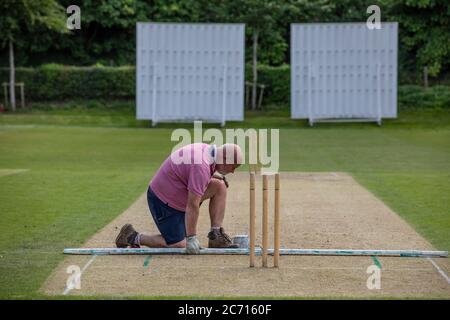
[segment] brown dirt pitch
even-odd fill
[[[432,263],[433,260],[448,276],[450,268],[449,259],[437,258],[432,260],[425,258],[394,258],[380,257],[376,259],[366,257],[281,256],[279,268],[261,268],[261,258],[257,257],[257,267],[249,268],[249,256],[96,256],[94,260],[91,256],[67,256],[49,277],[41,289],[44,294],[59,295],[64,292],[71,295],[226,297],[349,297],[366,298],[397,297],[450,298],[450,284]],[[281,248],[385,249],[402,249],[435,250],[432,246],[386,205],[362,187],[350,175],[343,173],[289,173],[281,173]],[[231,176],[226,215],[224,227],[229,234],[247,234],[249,215],[249,180],[248,173],[239,172]],[[86,242],[85,247],[113,247],[116,234],[124,223],[130,222],[140,231],[154,233],[156,229],[149,213],[144,193],[130,208]],[[81,289],[66,290],[67,268],[71,265],[78,265],[83,271],[81,278]],[[206,202],[201,209],[198,231],[203,247],[207,245],[206,235],[209,230],[208,206]],[[262,187],[261,176],[257,176],[257,245],[261,245]],[[367,284],[370,275],[366,272],[370,266],[378,264],[381,268],[381,289],[368,289]],[[271,176],[269,195],[271,224],[270,235],[272,237],[273,205],[273,179]],[[269,267],[273,263],[269,256]]]

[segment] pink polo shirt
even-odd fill
[[[202,143],[194,143],[181,148],[173,152],[162,164],[151,181],[150,186],[153,191],[160,200],[177,210],[185,212],[186,208],[189,191],[197,195],[202,196],[206,190],[210,180],[215,170],[215,146]]]

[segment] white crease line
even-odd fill
[[[450,279],[444,271],[430,258],[427,258],[427,260],[429,260],[436,269],[444,278],[447,282],[449,285],[450,283]]]
[[[97,255],[93,255],[91,259],[87,262],[80,272],[80,278],[85,270],[92,264],[95,259],[96,259]],[[69,288],[69,286],[67,286],[63,293],[63,295],[67,295],[73,288]]]

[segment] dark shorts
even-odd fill
[[[185,239],[186,234],[185,229],[185,213],[170,207],[167,203],[162,202],[154,193],[149,186],[147,193],[147,197],[148,205],[154,221],[165,241],[169,245],[179,242]]]

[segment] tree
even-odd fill
[[[276,66],[289,62],[290,23],[366,21],[368,15],[365,11],[370,4],[380,5],[382,21],[399,21],[399,70],[401,75],[421,72],[424,66],[428,66],[430,76],[444,76],[448,73],[450,65],[450,14],[450,3],[446,0],[378,0],[374,2],[370,0],[234,0],[230,1],[216,0],[81,0],[74,1],[81,7],[82,28],[67,35],[48,31],[46,24],[36,20],[34,24],[29,23],[31,14],[44,20],[46,9],[41,3],[48,4],[57,2],[64,8],[72,4],[74,0],[58,0],[52,1],[34,0],[0,0],[0,57],[8,55],[10,37],[13,52],[10,56],[13,66],[15,57],[18,65],[31,66],[49,62],[74,65],[110,64],[115,65],[132,65],[135,61],[135,25],[137,21],[169,22],[246,23],[246,55],[246,62],[252,64],[253,83],[258,82],[257,64]],[[0,59],[1,67],[9,59]],[[251,101],[254,107],[256,101]]]
[[[58,57],[60,62],[64,64],[92,65],[97,63],[111,65],[127,65],[134,64],[135,58],[135,38],[136,22],[141,21],[148,21],[153,18],[154,10],[163,4],[147,3],[150,1],[134,0],[83,0],[78,2],[81,9],[82,23],[82,28],[68,36],[55,35],[62,40],[57,42],[57,46],[54,51]],[[58,0],[64,6],[69,6],[74,0]]]
[[[450,63],[450,4],[448,0],[410,0],[406,1],[396,0],[385,0],[389,20],[399,22],[400,53],[402,58],[407,61],[402,61],[408,68],[417,71],[422,70],[423,66],[428,66],[430,76],[437,76],[448,70]]]
[[[256,110],[258,71],[257,73],[258,55],[258,47],[259,37],[269,34],[281,37],[277,32],[280,33],[280,29],[275,28],[277,22],[282,16],[285,11],[289,10],[295,10],[295,7],[289,5],[289,3],[285,1],[259,0],[235,0],[229,2],[229,6],[227,14],[230,19],[235,22],[242,22],[246,23],[248,32],[250,32],[252,41],[252,73],[253,77],[251,109]]]
[[[53,0],[4,0],[0,2],[0,12],[2,12],[0,19],[0,28],[1,32],[0,47],[8,46],[10,77],[9,85],[10,103],[12,111],[16,111],[15,88],[15,73],[14,50],[14,44],[22,35],[25,30],[32,28],[37,25],[41,25],[51,30],[56,30],[62,32],[66,32],[66,16],[65,9]]]

